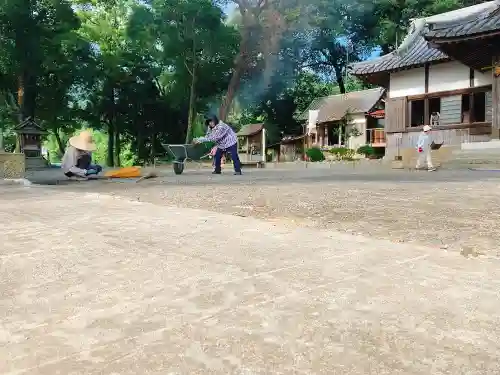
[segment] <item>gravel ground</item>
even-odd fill
[[[99,185],[81,183],[75,192],[46,188],[23,188],[8,186],[0,190],[2,244],[0,248],[0,359],[0,375],[268,375],[373,375],[498,375],[500,371],[500,317],[498,313],[500,268],[498,259],[466,259],[455,253],[330,231],[288,226],[257,219],[175,207],[171,199],[182,199],[182,188],[169,183],[165,194],[173,193],[168,205],[138,202],[84,190],[99,190]],[[272,189],[240,184],[234,190],[243,194],[266,194]],[[231,191],[232,184],[221,185],[224,176],[214,185],[205,185],[208,192],[215,186]],[[187,188],[182,200],[200,193],[201,189]],[[158,195],[158,187],[150,187],[152,196]],[[117,183],[108,183],[107,187],[118,189]]]
[[[293,225],[345,231],[400,242],[415,242],[468,255],[479,255],[500,256],[500,250],[497,245],[500,235],[497,229],[500,216],[499,172],[449,171],[443,170],[435,173],[395,171],[380,168],[353,168],[349,166],[330,168],[248,170],[244,176],[233,176],[228,172],[221,176],[212,176],[208,170],[189,170],[180,176],[175,176],[168,170],[159,178],[138,183],[130,182],[106,181],[64,184],[54,189],[100,192],[161,205],[206,209],[241,216],[251,216]]]

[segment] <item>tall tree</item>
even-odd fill
[[[371,47],[375,46],[379,47],[384,55],[395,49],[405,36],[411,19],[434,15],[484,2],[475,0],[380,0],[374,1],[362,0],[358,0],[354,3],[347,0],[342,0],[348,16],[345,26],[353,40]]]
[[[12,74],[17,78],[18,98],[20,106],[20,120],[35,116],[36,104],[38,92],[38,81],[43,73],[42,68],[45,60],[50,58],[60,47],[61,42],[72,32],[79,27],[79,22],[69,2],[64,0],[59,1],[39,0],[0,0],[0,50],[5,54],[4,59],[9,61],[9,67]]]

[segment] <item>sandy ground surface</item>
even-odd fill
[[[416,221],[421,229],[438,221],[423,214],[437,208],[448,215],[440,219],[448,224],[461,222],[456,211],[465,210],[484,220],[491,229],[496,196],[491,190],[494,182],[479,182],[488,189],[489,204],[474,209],[472,201],[463,206],[460,199],[447,198],[439,207],[429,198],[414,201],[386,182],[371,182],[335,181],[318,177],[317,186],[299,181],[303,175],[289,176],[290,184],[272,185],[266,173],[245,176],[237,183],[225,176],[213,180],[201,174],[166,178],[161,197],[154,185],[141,187],[144,195],[134,201],[135,187],[125,193],[112,182],[106,188],[123,193],[125,199],[94,192],[105,183],[99,182],[54,188],[0,187],[2,244],[0,248],[0,373],[6,375],[31,374],[35,375],[258,374],[439,375],[443,374],[494,375],[500,373],[499,260],[482,256],[467,258],[452,251],[349,234],[251,218],[177,207],[225,201],[219,209],[250,211],[257,216],[267,216],[264,205],[285,217],[318,216],[317,204],[329,202],[320,212],[336,210],[329,225],[335,227],[345,220],[358,229],[360,220],[389,227]],[[459,185],[474,200],[478,182],[457,182],[439,186],[422,183],[420,191],[452,196]],[[354,209],[379,198],[388,205],[391,200],[384,195],[394,196],[393,206],[410,218],[400,218],[387,207],[377,215],[367,206],[358,215]],[[399,188],[415,194],[415,180]],[[191,184],[197,179],[208,182],[201,188]],[[359,197],[373,189],[372,199]],[[232,207],[253,204],[254,210]],[[464,180],[463,175],[447,179]]]
[[[452,170],[442,170],[435,173],[389,170],[374,164],[367,167],[338,166],[330,168],[247,170],[244,176],[233,176],[230,170],[220,176],[212,176],[209,170],[188,169],[183,175],[175,176],[170,169],[162,170],[160,178],[139,183],[127,182],[111,182],[73,183],[56,187],[60,191],[98,191],[134,200],[162,205],[204,209],[225,213],[262,218],[287,225],[336,230],[400,242],[412,242],[469,254],[481,254],[500,257],[500,232],[498,228],[500,220],[500,172]]]

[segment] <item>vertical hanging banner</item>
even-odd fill
[[[307,134],[315,133],[316,129],[317,120],[319,115],[319,110],[309,110],[309,116],[308,123]]]

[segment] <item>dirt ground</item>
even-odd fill
[[[355,168],[348,166],[338,166],[334,168],[300,168],[288,169],[248,170],[244,176],[232,176],[231,170],[220,176],[212,176],[209,170],[187,170],[182,176],[175,176],[170,170],[162,171],[162,177],[138,183],[122,182],[100,182],[67,184],[56,188],[64,190],[82,190],[106,193],[130,199],[162,205],[204,209],[241,216],[256,217],[292,225],[337,230],[400,242],[419,243],[466,254],[482,254],[492,256],[500,256],[498,224],[500,220],[500,171],[458,171],[442,170],[435,173],[399,171],[388,170],[379,166]]]
[[[499,261],[494,243],[499,196],[496,192],[498,177],[493,173],[445,172],[440,174],[320,169],[249,171],[243,176],[211,176],[207,170],[193,171],[177,177],[171,173],[147,182],[121,181],[63,182],[58,186],[0,186],[0,216],[2,240],[0,250],[0,375],[272,375],[409,375],[496,375],[500,373]],[[434,244],[430,246],[397,242],[400,238]],[[455,241],[453,251],[435,244]],[[337,232],[336,227],[351,233]]]

